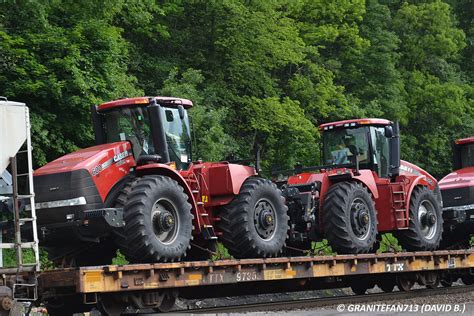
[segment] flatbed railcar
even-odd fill
[[[38,278],[39,300],[46,303],[51,314],[66,315],[73,312],[86,311],[96,308],[105,314],[118,315],[128,307],[139,309],[153,309],[157,311],[167,311],[173,308],[176,297],[191,298],[220,297],[236,295],[290,291],[299,291],[328,288],[351,287],[356,294],[363,294],[368,289],[377,285],[385,291],[391,291],[396,284],[400,290],[409,291],[415,282],[428,287],[437,287],[440,281],[445,287],[461,277],[465,284],[471,284],[473,279],[472,273],[474,266],[474,250],[452,250],[444,251],[410,252],[349,255],[290,257],[258,259],[203,261],[145,264],[113,265],[58,269],[41,272]]]
[[[5,183],[12,182],[12,191],[4,190],[1,201],[12,201],[11,211],[14,215],[14,243],[0,243],[0,248],[16,249],[17,268],[0,268],[0,315],[8,315],[15,301],[27,301],[46,305],[50,315],[67,315],[96,308],[105,315],[118,315],[127,309],[153,309],[157,311],[167,311],[173,308],[177,297],[195,298],[289,291],[301,291],[324,288],[351,287],[356,294],[362,294],[375,285],[389,293],[397,285],[400,290],[409,291],[415,282],[427,287],[448,286],[455,280],[461,278],[465,284],[473,284],[474,250],[457,250],[323,256],[285,257],[231,260],[216,260],[119,265],[97,265],[99,261],[109,261],[115,252],[108,253],[98,250],[108,249],[107,244],[98,239],[95,251],[84,248],[84,253],[76,253],[70,258],[64,257],[62,262],[79,267],[40,271],[39,242],[36,221],[36,208],[32,164],[29,113],[24,103],[12,103],[1,97],[0,106],[4,127],[15,126],[3,130],[16,130],[15,137],[1,136],[0,170],[3,179],[5,169],[10,163],[12,174],[11,181],[6,177]],[[16,155],[21,152],[27,153],[28,167],[26,174],[18,173],[16,166]],[[270,234],[274,217],[272,212],[261,213],[258,222],[270,230],[264,229],[263,234]],[[198,206],[204,206],[210,195],[188,188]],[[27,174],[29,191],[23,195],[18,192],[17,178]],[[35,260],[34,265],[24,262],[22,252],[24,248],[32,248]],[[29,217],[21,218],[20,200],[29,199]],[[234,250],[233,257],[248,257],[239,253],[238,245],[232,243],[232,233],[226,240]],[[218,234],[203,220],[210,241],[215,242]],[[176,109],[176,120],[187,120],[183,105]],[[107,161],[118,162],[128,155],[128,148],[126,154],[118,153]],[[255,180],[273,192],[277,189],[266,180]],[[23,236],[22,223],[30,223],[31,233]],[[86,214],[110,215],[111,209],[98,209],[102,212],[86,212]],[[240,165],[239,170],[247,170],[253,181],[256,170]],[[279,240],[278,249],[259,257],[276,255],[283,246],[283,241]],[[164,258],[170,261],[184,256],[185,248],[180,253]],[[406,200],[397,200],[399,210],[406,211]],[[68,241],[57,239],[68,251],[73,246]],[[58,200],[62,203],[82,203],[83,199]],[[57,204],[38,200],[40,210],[46,205],[57,206]],[[166,221],[157,224],[173,224],[173,218],[163,213]],[[139,98],[138,102],[155,103],[158,99]],[[290,195],[297,200],[301,198],[301,186],[296,186],[299,192]],[[84,220],[82,224],[93,226],[88,218],[79,216],[77,220]],[[178,99],[160,98],[160,102],[165,105]],[[385,137],[398,135],[387,127]],[[110,217],[111,222],[124,224],[119,217]],[[134,244],[127,244],[127,250],[141,249]],[[406,191],[397,188],[393,193],[404,196]],[[300,241],[308,241],[305,236],[295,232]],[[41,235],[46,235],[46,226],[40,226]],[[120,105],[131,101],[119,100],[112,104]],[[352,176],[351,172],[340,174],[336,172],[335,176]],[[224,170],[237,170],[225,163]],[[160,156],[147,156],[152,160],[159,160]],[[18,150],[25,141],[26,150]],[[200,217],[209,216],[201,209]],[[99,174],[102,169],[94,169],[93,174]],[[187,180],[192,184],[197,184],[196,179]],[[239,192],[236,188],[230,186],[234,194]],[[398,219],[406,224],[408,217]],[[56,192],[57,186],[46,188]],[[427,221],[431,226],[439,222]],[[357,174],[359,163],[355,158]],[[279,211],[286,210],[286,206],[281,206]],[[146,261],[159,261],[149,257]],[[49,248],[51,256],[56,252]],[[125,208],[121,205],[114,211]],[[225,231],[234,231],[227,226]],[[23,237],[31,237],[27,242]],[[173,114],[167,118],[172,121]],[[143,169],[151,167],[144,164]],[[218,169],[223,166],[212,165]],[[83,266],[93,262],[92,266]],[[189,157],[183,160],[190,161]]]

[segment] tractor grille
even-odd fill
[[[34,185],[37,203],[74,199],[76,198],[83,197],[86,199],[86,205],[67,206],[50,208],[37,209],[38,225],[66,222],[66,215],[73,214],[75,219],[81,218],[83,210],[99,209],[104,207],[102,200],[90,174],[87,170],[75,170],[75,171],[53,174],[38,176],[34,176]]]
[[[465,187],[463,188],[459,188],[443,190],[441,191],[443,200],[443,207],[461,206],[464,205],[474,204],[474,187]]]

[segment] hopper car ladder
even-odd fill
[[[15,156],[10,158],[10,163],[12,178],[12,195],[11,195],[13,210],[14,234],[14,242],[0,242],[0,249],[15,249],[17,266],[12,268],[0,268],[0,274],[15,274],[19,275],[25,272],[32,272],[33,277],[28,280],[17,278],[13,286],[13,299],[20,301],[33,301],[37,299],[37,282],[36,273],[40,273],[39,244],[36,221],[35,198],[33,180],[32,145],[31,140],[29,109],[25,106],[26,132],[26,140],[21,150],[17,152]],[[18,156],[26,153],[27,169],[25,173],[18,173]],[[21,234],[21,227],[26,224],[26,227],[31,227],[32,233],[32,240],[28,241],[23,241]],[[23,256],[23,249],[32,249],[34,256],[34,263],[25,263]],[[29,213],[28,217],[21,217],[23,212],[20,212],[20,201],[29,201]],[[18,180],[23,177],[26,177],[25,187],[27,192],[20,195],[18,186],[19,182]]]

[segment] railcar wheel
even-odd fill
[[[323,218],[325,235],[333,249],[340,254],[345,254],[368,253],[373,249],[377,233],[377,221],[375,207],[371,195],[362,184],[355,182],[340,182],[331,186],[326,195],[323,207]]]
[[[90,310],[90,307],[86,308],[82,302],[82,297],[78,296],[69,296],[67,297],[61,297],[48,299],[45,304],[49,315],[54,316],[67,316],[82,312],[86,312]]]
[[[405,275],[398,275],[396,281],[397,285],[400,291],[402,291],[406,292],[410,291],[414,284],[414,280],[409,276]]]
[[[264,179],[255,177],[251,177],[246,180],[242,186],[239,193],[229,204],[222,208],[220,215],[221,220],[219,227],[223,233],[222,242],[232,256],[236,258],[269,257],[273,257],[277,256],[282,252],[287,236],[289,216],[287,214],[288,209],[280,190],[271,181]]]
[[[132,186],[127,200],[124,206],[124,214],[125,226],[116,239],[121,251],[130,262],[140,262],[177,261],[184,257],[192,238],[192,221],[191,206],[183,189],[177,182],[166,176],[154,176],[145,176],[136,180]]]
[[[451,287],[453,283],[453,280],[451,276],[450,275],[446,275],[441,278],[440,283],[443,287]]]
[[[440,204],[434,192],[425,187],[415,187],[410,200],[410,206],[409,210],[410,218],[410,223],[408,229],[404,230],[400,230],[395,233],[397,237],[404,248],[409,251],[428,251],[438,249],[441,240],[443,229],[443,221]]]
[[[425,286],[430,289],[438,288],[440,281],[439,275],[436,272],[432,272],[427,276],[425,278]]]
[[[102,295],[98,304],[98,308],[102,315],[106,315],[111,316],[120,315],[124,312],[127,307],[127,304],[119,299],[117,299],[112,295],[104,295],[103,297]]]
[[[164,294],[162,301],[158,307],[154,308],[155,311],[165,313],[169,312],[175,305],[176,299],[176,295],[173,294],[175,293],[164,293],[163,296]]]

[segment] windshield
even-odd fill
[[[355,157],[357,156],[359,164],[368,164],[369,160],[368,154],[367,131],[366,127],[347,129],[342,128],[324,131],[323,136],[323,159],[325,165],[332,165],[355,164]]]
[[[151,129],[146,108],[140,107],[121,107],[109,112],[105,113],[105,122],[107,143],[122,141],[131,141],[133,153],[136,160],[141,154],[155,154],[154,148],[151,135]]]
[[[161,109],[164,115],[161,115],[163,127],[165,132],[170,158],[170,160],[175,162],[178,169],[186,169],[191,161],[191,142],[188,116],[186,111],[184,111],[184,116],[181,120],[178,108],[166,108],[162,107]]]
[[[461,147],[461,164],[463,168],[469,167],[473,167],[474,165],[474,144],[466,144]]]
[[[121,107],[108,112],[104,113],[105,119],[106,135],[107,143],[122,141],[130,141],[135,159],[142,155],[161,154],[156,152],[153,143],[150,122],[147,109],[146,107],[135,106],[133,107]],[[160,107],[163,128],[165,132],[168,149],[171,161],[175,162],[178,170],[186,169],[191,161],[191,144],[189,124],[189,120],[186,111],[184,111],[184,117],[181,119],[177,108]]]

